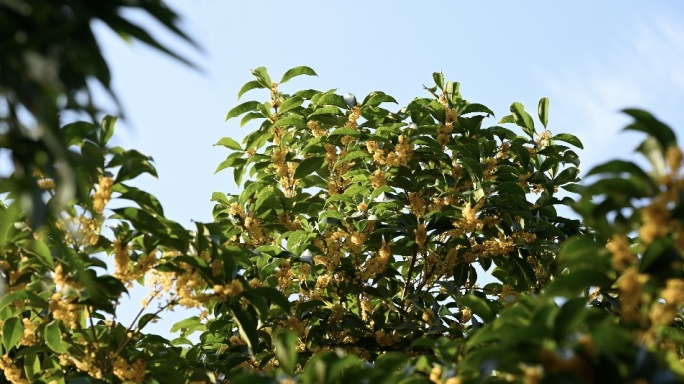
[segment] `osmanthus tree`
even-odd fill
[[[167,218],[156,197],[130,184],[141,173],[156,174],[150,158],[136,151],[108,146],[116,119],[107,116],[100,125],[74,122],[58,131],[79,163],[78,187],[88,192],[43,226],[34,229],[9,193],[0,209],[0,263],[7,276],[8,292],[0,301],[2,368],[5,380],[14,383],[117,382],[154,383],[332,383],[627,382],[675,383],[684,380],[682,307],[684,303],[683,226],[681,156],[672,130],[644,111],[628,110],[635,122],[628,127],[648,134],[639,149],[651,163],[650,172],[633,162],[615,160],[590,170],[591,184],[578,184],[577,137],[547,131],[548,99],[539,101],[537,125],[519,102],[493,127],[483,125],[493,111],[462,99],[458,85],[434,73],[435,86],[403,108],[388,109],[396,100],[380,91],[363,98],[313,90],[284,93],[287,81],[299,75],[316,75],[308,66],[288,70],[276,84],[261,67],[239,93],[264,91],[263,101],[245,101],[229,111],[227,120],[242,116],[241,125],[258,126],[240,143],[226,136],[217,142],[232,151],[216,170],[232,170],[240,194],[214,193],[214,221],[189,230]],[[173,341],[147,331],[146,326],[177,306],[197,309],[197,315],[178,322],[171,331],[181,332]],[[123,301],[129,287],[146,285],[151,295],[139,306]],[[36,169],[32,181],[44,190],[43,199],[53,199],[55,182]],[[114,314],[125,305],[141,312],[132,324],[122,324]],[[562,205],[573,206],[583,221],[563,217],[555,210]]]

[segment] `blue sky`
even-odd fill
[[[307,65],[317,70],[318,78],[299,77],[283,87],[285,92],[308,88],[355,93],[360,99],[373,90],[383,90],[405,105],[414,97],[426,95],[421,85],[430,85],[432,72],[442,70],[448,79],[460,82],[464,98],[490,106],[499,118],[507,114],[511,103],[518,100],[533,112],[540,97],[550,97],[550,128],[553,133],[569,132],[581,138],[586,149],[580,152],[583,174],[598,163],[615,157],[628,158],[641,137],[638,133],[619,133],[628,120],[617,111],[632,106],[649,110],[674,128],[682,140],[684,134],[684,4],[680,1],[520,1],[516,2],[470,1],[261,1],[175,0],[168,3],[184,17],[183,25],[204,49],[198,53],[166,35],[156,34],[199,64],[203,71],[195,72],[139,44],[129,44],[102,28],[99,37],[113,70],[113,86],[122,99],[127,116],[114,139],[117,144],[154,156],[160,179],[144,178],[137,185],[159,197],[168,216],[191,229],[191,220],[211,221],[211,192],[238,192],[228,171],[213,175],[214,168],[229,154],[225,148],[213,146],[223,135],[241,139],[248,128],[239,129],[237,119],[224,124],[225,113],[237,103],[237,90],[251,78],[250,70],[265,65],[275,79],[292,66]],[[269,96],[256,93],[243,96],[243,100]]]
[[[251,80],[250,70],[265,65],[276,80],[289,67],[307,65],[317,70],[318,78],[297,78],[284,87],[286,92],[310,87],[322,90],[338,88],[341,93],[352,92],[361,98],[370,91],[384,90],[404,105],[414,97],[425,95],[422,84],[431,85],[431,72],[442,70],[448,79],[460,82],[464,98],[489,106],[500,118],[506,114],[511,103],[518,100],[534,111],[540,97],[550,97],[550,128],[553,133],[568,132],[579,136],[585,144],[582,170],[615,156],[628,157],[641,136],[634,133],[618,134],[628,120],[617,112],[624,107],[646,108],[681,133],[684,128],[684,41],[684,3],[677,1],[578,1],[566,2],[364,1],[323,2],[319,1],[256,1],[242,2],[203,0],[189,2],[176,0],[168,3],[182,14],[184,26],[203,47],[203,52],[194,51],[163,34],[158,35],[199,64],[203,72],[195,72],[139,44],[128,44],[103,29],[99,37],[113,69],[113,86],[121,97],[128,119],[118,127],[117,143],[153,156],[159,171],[159,179],[144,179],[139,185],[161,199],[169,217],[190,227],[192,220],[209,221],[212,204],[208,201],[213,191],[236,191],[229,171],[213,175],[214,168],[229,154],[225,148],[212,146],[223,136],[242,138],[247,131],[239,128],[237,119],[224,124],[225,113],[237,103],[237,92],[244,82]],[[257,93],[244,95],[243,100],[268,97]]]

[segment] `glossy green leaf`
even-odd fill
[[[323,166],[325,158],[321,157],[311,157],[301,161],[297,167],[294,174],[294,179],[300,179],[313,173],[320,169]]]
[[[48,347],[49,348],[56,353],[67,353],[67,346],[63,343],[62,338],[62,333],[60,325],[57,320],[53,320],[45,326],[44,335],[45,340]]]
[[[230,120],[230,119],[251,111],[257,110],[260,104],[259,102],[255,101],[248,101],[238,105],[230,110],[227,114],[225,120],[226,121]]]
[[[233,139],[229,137],[223,137],[214,145],[219,146],[223,146],[227,148],[239,151],[242,151],[242,148],[238,142]]]
[[[254,356],[255,350],[259,344],[259,337],[257,332],[255,320],[244,310],[243,310],[239,304],[230,304],[230,310],[234,320],[238,326],[238,330],[241,337],[247,345],[250,355]]]
[[[510,110],[512,114],[514,122],[523,129],[523,130],[529,137],[533,137],[535,133],[534,123],[532,118],[525,110],[523,104],[516,102],[511,105]]]
[[[296,96],[292,96],[292,97],[287,98],[278,109],[278,113],[281,114],[292,110],[302,105],[304,101],[304,99],[300,97]]]
[[[2,327],[2,341],[5,351],[9,351],[16,346],[19,341],[23,335],[24,331],[24,324],[20,318],[13,317],[5,320]]]
[[[297,76],[305,75],[312,76],[318,76],[315,71],[311,68],[306,66],[297,66],[299,67],[292,68],[285,72],[280,81],[280,84],[282,84]]]
[[[270,89],[272,85],[272,82],[266,68],[262,66],[252,70],[252,73],[257,79],[260,83],[262,85],[266,88]]]
[[[547,98],[543,98],[539,100],[538,109],[538,114],[540,121],[545,128],[547,127],[548,121],[548,117],[549,99]]]
[[[113,135],[115,130],[115,125],[117,121],[117,117],[108,115],[103,118],[100,126],[101,128],[99,136],[100,140],[100,144],[103,145],[107,144]]]
[[[439,72],[434,72],[432,76],[435,84],[439,89],[443,89],[445,80],[444,81],[444,76],[442,72],[441,71]]]
[[[242,95],[249,91],[253,89],[262,88],[260,89],[267,88],[255,79],[244,84],[238,93],[238,100],[240,99]]]
[[[578,148],[583,149],[584,149],[584,147],[581,141],[575,136],[571,134],[565,133],[561,133],[552,137],[552,140],[560,141],[568,143]]]

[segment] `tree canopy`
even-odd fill
[[[456,83],[435,72],[426,93],[400,108],[393,97],[377,90],[364,97],[310,89],[291,91],[289,82],[300,75],[317,75],[310,67],[289,69],[276,83],[264,68],[257,68],[237,96],[255,95],[227,112],[228,125],[255,127],[241,143],[227,136],[216,142],[230,151],[216,171],[231,171],[240,191],[236,194],[214,192],[214,221],[188,229],[166,217],[162,205],[153,195],[131,185],[138,175],[157,175],[151,158],[135,150],[110,146],[117,118],[106,116],[99,124],[84,121],[64,125],[54,131],[70,157],[79,159],[75,178],[81,192],[40,223],[21,204],[22,190],[8,187],[0,209],[0,265],[6,276],[6,293],[0,300],[2,371],[10,383],[221,383],[320,383],[639,382],[672,383],[683,381],[684,295],[681,152],[671,129],[644,110],[625,110],[634,120],[626,129],[643,132],[646,138],[639,148],[646,162],[610,161],[587,172],[588,182],[579,182],[579,140],[571,134],[550,132],[548,99],[541,99],[533,116],[517,101],[493,126],[486,124],[495,113],[484,105],[465,100]],[[32,168],[17,168],[13,177],[39,192],[40,201],[58,200],[62,181],[31,162]],[[194,308],[197,315],[177,322],[170,331],[178,333],[174,340],[149,332],[147,326],[176,307]],[[133,323],[123,324],[115,316],[129,289],[140,284],[150,291]],[[565,217],[559,207],[572,207],[580,218]]]

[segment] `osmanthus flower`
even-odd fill
[[[93,207],[94,211],[98,214],[102,214],[106,205],[110,201],[112,194],[112,190],[114,182],[113,178],[108,176],[101,177],[95,193],[93,196]]]

